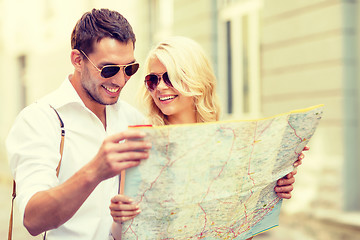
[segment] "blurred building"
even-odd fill
[[[285,201],[282,213],[286,222],[296,229],[300,223],[316,239],[360,239],[360,162],[359,153],[360,101],[358,77],[359,73],[359,37],[360,21],[357,16],[360,9],[360,2],[356,0],[158,0],[109,1],[92,0],[68,1],[42,0],[24,1],[0,0],[0,110],[0,179],[2,183],[11,183],[3,142],[9,129],[20,109],[57,87],[72,70],[69,58],[70,48],[70,35],[73,27],[84,11],[102,7],[118,10],[130,21],[137,36],[135,55],[141,64],[151,47],[166,36],[181,35],[189,37],[200,43],[211,58],[218,80],[218,90],[221,100],[224,119],[260,118],[314,105],[325,104],[324,116],[310,144],[310,148],[296,178],[295,190],[291,200]],[[134,105],[138,105],[133,93],[142,82],[142,71],[128,83],[121,97]]]

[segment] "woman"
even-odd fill
[[[155,49],[150,52],[145,64],[146,69],[149,74],[145,78],[145,85],[142,89],[144,96],[145,107],[148,112],[148,116],[152,125],[163,125],[215,121],[219,120],[220,110],[215,87],[216,83],[216,79],[211,66],[202,49],[198,44],[188,38],[180,37],[173,37],[164,42],[160,43]]]
[[[147,74],[145,78],[145,84],[141,90],[144,97],[144,106],[151,124],[156,126],[163,125],[207,122],[218,121],[220,113],[219,105],[215,87],[216,87],[216,79],[210,63],[200,46],[192,40],[184,37],[172,37],[158,44],[149,54],[145,63],[145,70]],[[121,195],[117,195],[112,200],[110,208],[114,221],[118,223],[132,219],[140,212],[139,206],[135,205],[128,197]],[[279,197],[289,199],[293,189],[294,177],[296,170],[278,181],[275,191]],[[294,165],[295,167],[300,165],[304,156],[302,152]],[[113,232],[119,234],[119,230],[114,227]],[[304,150],[310,149],[305,146]]]

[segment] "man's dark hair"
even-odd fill
[[[81,50],[88,54],[93,51],[93,44],[95,41],[98,42],[102,39],[106,37],[113,38],[123,43],[127,43],[132,40],[134,47],[135,47],[136,38],[131,26],[125,17],[123,17],[120,13],[106,9],[94,9],[90,12],[86,12],[79,20],[75,26],[72,32],[71,39],[71,45],[72,49],[76,49]]]

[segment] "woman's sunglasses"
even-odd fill
[[[99,69],[82,50],[80,50],[82,53],[89,61],[100,73],[100,75],[104,78],[109,78],[114,76],[119,72],[121,68],[123,68],[124,74],[129,77],[136,73],[139,68],[139,63],[133,63],[125,65],[107,65]]]
[[[168,74],[166,71],[165,73],[157,75],[158,74],[150,74],[145,77],[145,85],[148,90],[152,92],[152,90],[153,92],[158,85],[159,85],[161,78],[162,78],[165,84],[170,87],[174,87],[173,86],[168,76]]]

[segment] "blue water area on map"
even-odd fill
[[[252,235],[256,235],[268,230],[279,225],[279,216],[282,203],[282,200],[280,200],[274,207],[272,211],[271,211],[258,223],[252,228],[251,233]]]

